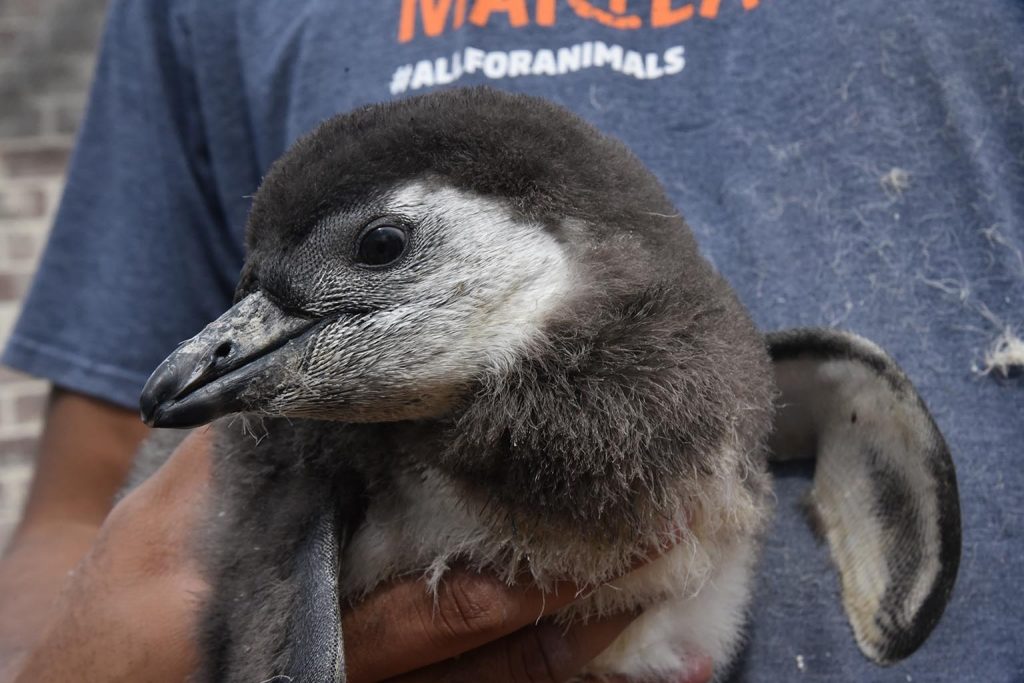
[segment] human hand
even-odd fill
[[[42,639],[27,656],[15,681],[19,683],[149,681],[183,681],[194,670],[198,659],[194,642],[200,602],[207,588],[191,548],[192,532],[200,521],[209,490],[209,431],[201,428],[188,437],[158,472],[120,501],[108,515],[89,551],[68,577]]]
[[[121,501],[108,516],[91,550],[69,577],[44,638],[30,654],[16,681],[38,683],[73,680],[84,683],[126,681],[183,682],[195,669],[199,659],[195,641],[202,598],[207,589],[190,543],[209,495],[209,431],[203,428],[190,435],[158,472]],[[578,587],[566,585],[550,595],[531,587],[508,587],[493,578],[455,571],[447,579],[436,604],[420,580],[405,580],[385,586],[343,616],[347,664],[350,683],[371,683],[387,679],[403,683],[488,680],[497,683],[566,681],[600,652],[633,620],[630,614],[570,628],[567,632],[548,624],[536,624],[539,615],[547,615],[569,604],[578,595]],[[695,676],[682,683],[702,683],[710,678],[710,661]]]
[[[555,592],[546,594],[534,587],[509,587],[495,578],[456,570],[446,575],[436,602],[420,581],[403,581],[381,588],[343,617],[349,683],[433,683],[439,681],[454,683],[488,681],[499,683],[553,683],[568,680],[607,647],[638,615],[622,615],[569,627],[568,631],[537,621],[565,607],[580,595],[579,586],[563,583]],[[690,675],[674,683],[706,683],[712,677],[712,661],[700,657]],[[628,683],[625,679],[613,678],[608,683]]]

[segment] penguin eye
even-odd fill
[[[402,228],[391,225],[378,225],[364,232],[359,239],[356,252],[356,260],[359,264],[372,267],[378,267],[390,264],[398,260],[405,252],[408,240],[407,232]]]

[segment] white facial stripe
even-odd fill
[[[382,274],[373,291],[383,305],[362,321],[342,320],[325,328],[316,339],[306,367],[290,390],[283,390],[272,410],[289,414],[320,413],[330,406],[343,406],[358,413],[349,419],[395,419],[424,417],[444,408],[454,391],[489,369],[501,369],[522,353],[572,291],[572,266],[558,242],[543,226],[518,221],[502,202],[452,188],[414,181],[395,190],[384,206],[387,213],[404,216],[414,224],[411,249],[404,266]],[[346,300],[353,292],[330,277],[320,280],[317,301]]]
[[[394,212],[412,216],[423,226],[422,231],[439,231],[437,249],[430,257],[431,267],[415,285],[419,300],[449,309],[435,312],[446,316],[452,325],[445,355],[480,367],[480,360],[485,358],[488,365],[502,363],[522,349],[537,333],[553,311],[569,294],[572,277],[568,260],[557,242],[543,227],[517,221],[501,202],[449,187],[437,188],[415,181],[396,191],[390,205]]]

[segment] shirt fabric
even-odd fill
[[[808,467],[777,470],[778,511],[762,552],[746,648],[733,678],[738,681],[1024,681],[1024,467],[1024,385],[983,372],[986,352],[1003,331],[1024,335],[1024,8],[1018,0],[971,3],[948,0],[694,0],[222,0],[114,1],[99,60],[96,80],[62,205],[33,288],[2,360],[70,388],[133,408],[147,375],[179,341],[192,335],[227,308],[243,259],[242,234],[251,197],[271,162],[320,120],[355,107],[451,85],[486,84],[554,99],[626,143],[657,175],[692,227],[706,256],[727,277],[764,330],[809,325],[842,327],[871,338],[892,353],[918,387],[950,444],[960,482],[964,544],[958,586],[941,624],[919,652],[893,668],[879,669],[860,656],[840,605],[836,573],[800,515],[799,500],[808,487]]]

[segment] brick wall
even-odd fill
[[[4,343],[15,320],[59,200],[65,168],[85,101],[106,0],[0,0],[0,344]],[[0,372],[0,548],[4,545],[18,517],[29,478],[48,388],[45,383],[3,368]]]

